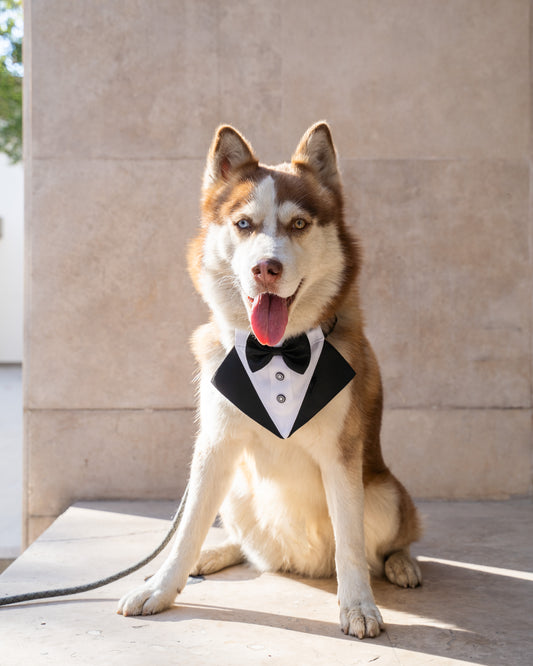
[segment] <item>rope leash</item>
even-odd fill
[[[181,521],[189,488],[188,485],[175,514],[170,528],[161,544],[149,555],[141,561],[136,564],[113,575],[88,584],[65,588],[61,588],[8,596],[0,598],[0,606],[13,604],[40,599],[78,594],[102,587],[122,578],[140,569],[154,559],[169,543],[178,528]]]

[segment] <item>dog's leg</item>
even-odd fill
[[[245,559],[241,549],[240,545],[232,541],[228,541],[217,547],[202,549],[199,560],[191,572],[192,576],[212,574],[225,568],[242,563]]]
[[[421,528],[416,508],[406,490],[391,473],[387,470],[365,484],[365,542],[367,558],[372,574],[378,577],[385,575],[389,581],[401,587],[416,587],[422,583],[422,577],[417,561],[410,554],[408,545],[420,538]]]
[[[329,510],[334,530],[336,550],[335,557],[338,585],[338,597],[340,608],[340,622],[343,632],[361,638],[378,636],[383,625],[382,617],[375,603],[370,585],[370,580],[364,545],[364,515],[363,510],[364,498],[361,465],[355,466],[352,460],[349,468],[338,458],[320,466]]]
[[[186,583],[189,574],[198,559],[202,544],[221,504],[230,487],[235,468],[236,460],[241,448],[230,442],[211,444],[200,436],[195,447],[189,484],[189,491],[182,519],[171,552],[157,573],[142,585],[125,595],[119,603],[117,612],[126,615],[148,615],[160,612],[171,606],[176,596]]]

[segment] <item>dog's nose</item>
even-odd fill
[[[281,262],[276,259],[272,258],[262,260],[255,265],[252,269],[252,273],[256,281],[260,283],[263,287],[268,287],[274,284],[282,275],[283,266]]]

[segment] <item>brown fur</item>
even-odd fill
[[[125,614],[152,614],[169,606],[190,572],[211,573],[247,558],[261,568],[317,576],[337,572],[341,629],[357,637],[377,636],[383,624],[370,587],[369,570],[403,587],[414,587],[422,582],[419,567],[409,553],[409,544],[419,537],[420,527],[416,509],[405,488],[389,471],[381,454],[380,433],[383,402],[379,364],[365,335],[357,284],[361,261],[358,242],[344,220],[343,192],[331,132],[325,123],[317,123],[304,134],[290,162],[271,167],[259,164],[248,142],[231,127],[220,127],[210,148],[203,184],[201,230],[189,248],[189,268],[193,282],[212,311],[212,320],[193,335],[193,350],[201,368],[200,397],[200,431],[193,456],[189,497],[176,545],[160,571],[147,584],[125,596],[118,607]],[[271,304],[274,295],[283,300],[283,319],[266,320],[274,331],[270,344],[307,332],[321,343],[319,327],[356,372],[355,379],[292,435],[287,421],[280,430],[289,438],[284,442],[243,413],[211,385],[213,375],[235,343],[235,328],[239,339],[253,328],[259,339],[264,323],[254,320],[252,304]],[[200,552],[201,544],[218,509],[233,541],[221,547]],[[276,272],[264,270],[275,265]]]
[[[260,165],[248,143],[246,145],[250,152],[249,158],[229,175],[225,173],[223,178],[213,187],[204,189],[202,201],[202,230],[191,244],[189,252],[189,270],[196,288],[201,292],[199,279],[206,226],[211,223],[219,224],[241,206],[257,183],[269,175],[275,179],[278,202],[295,201],[321,224],[336,224],[344,253],[344,277],[335,298],[324,308],[314,325],[322,325],[325,331],[333,317],[338,319],[332,340],[339,338],[349,345],[348,359],[361,381],[353,382],[351,387],[357,411],[350,414],[340,446],[340,454],[346,462],[362,453],[363,484],[393,484],[399,492],[401,520],[398,536],[390,551],[399,550],[420,537],[421,530],[418,515],[411,499],[404,487],[390,472],[383,459],[380,441],[383,400],[381,378],[378,362],[363,332],[363,319],[360,309],[357,282],[361,264],[360,245],[352,230],[345,223],[342,185],[337,175],[329,178],[327,188],[318,178],[317,169],[312,167],[304,155],[307,133],[293,155],[290,165],[273,168]],[[204,353],[198,352],[205,345],[194,344],[199,363]],[[216,339],[216,328],[213,323],[210,335],[212,345]],[[210,154],[215,154],[221,139],[215,141]],[[334,150],[333,141],[328,127],[327,135],[330,146]]]

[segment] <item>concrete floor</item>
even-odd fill
[[[22,508],[22,432],[23,428],[22,405],[22,365],[0,365],[0,519],[0,560],[16,557],[20,553],[21,543]]]
[[[504,502],[419,502],[426,523],[426,534],[416,548],[424,576],[424,586],[415,590],[400,590],[381,580],[372,585],[387,627],[379,638],[359,641],[339,632],[335,580],[312,580],[269,574],[259,575],[247,565],[231,568],[186,587],[174,608],[158,616],[125,618],[114,613],[118,597],[155,570],[157,562],[107,587],[78,596],[0,608],[0,662],[3,666],[53,664],[215,664],[219,665],[286,664],[293,666],[375,664],[484,664],[492,666],[530,666],[533,658],[533,511],[530,499]],[[0,576],[0,595],[89,582],[120,569],[145,556],[165,532],[174,507],[168,502],[94,502],[77,504],[60,517],[49,530]],[[212,529],[209,540],[221,539],[221,529]]]

